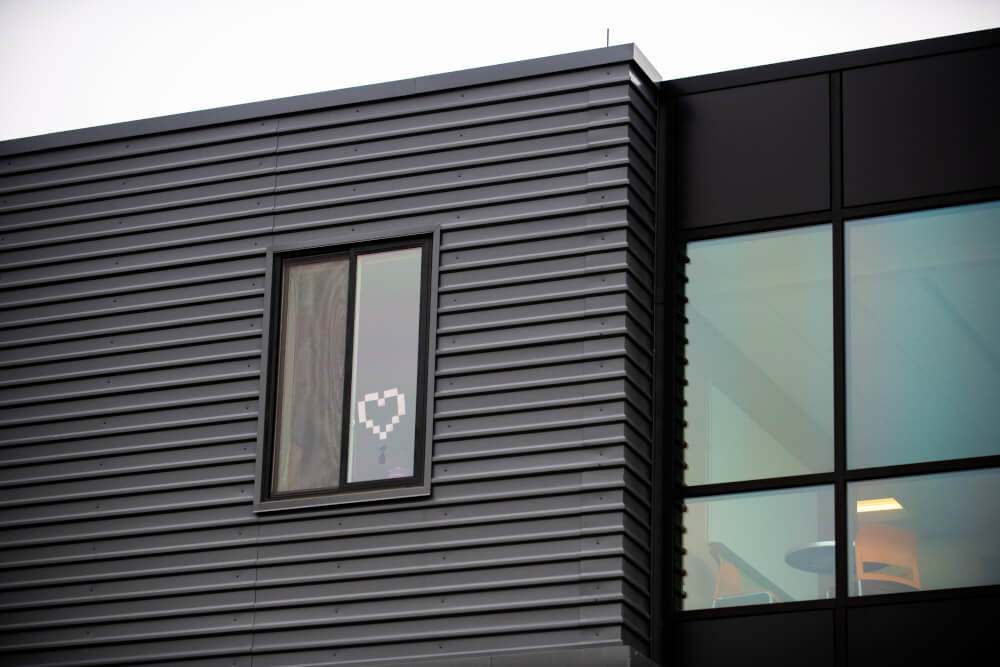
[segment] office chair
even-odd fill
[[[859,525],[854,543],[855,557],[855,573],[858,584],[858,595],[901,592],[921,589],[919,571],[915,551],[916,537],[912,532],[890,525],[864,523]]]

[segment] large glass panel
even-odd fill
[[[1000,414],[995,397],[1000,396],[1000,202],[852,221],[846,225],[847,454],[849,467],[855,468],[1000,454]]]
[[[1000,468],[859,482],[848,484],[848,530],[852,547],[849,551],[850,591],[851,596],[971,586],[1000,584]]]
[[[345,345],[349,264],[348,259],[286,261],[282,277],[281,341],[279,350],[272,491],[276,493],[339,487]]]
[[[684,522],[686,530],[684,537],[684,609],[695,609],[816,599],[834,596],[835,559],[833,489],[829,486],[823,486],[688,499]]]
[[[685,431],[687,469],[684,483],[691,485],[830,471],[833,467],[832,250],[830,225],[697,242],[688,245],[686,350]]]
[[[414,472],[415,428],[416,422],[422,251],[419,247],[361,255],[357,258],[351,399],[352,415],[348,457],[348,482],[354,482],[412,476]]]

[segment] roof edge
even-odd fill
[[[11,155],[187,129],[302,112],[325,108],[428,93],[475,85],[480,85],[629,61],[634,61],[654,83],[661,77],[633,43],[594,49],[386,82],[188,112],[12,139],[0,142],[0,155]]]

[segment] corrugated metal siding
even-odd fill
[[[0,159],[0,369],[0,648],[6,664],[143,663],[253,665],[329,664],[607,644],[648,645],[655,90],[635,63],[614,64],[253,120],[19,155]],[[252,504],[266,249],[270,246],[334,241],[340,232],[398,233],[429,222],[441,226],[432,498],[363,507],[257,516]]]

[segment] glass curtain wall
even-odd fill
[[[835,595],[836,539],[846,540],[848,596],[868,595],[1000,583],[1000,470],[987,466],[1000,451],[1000,411],[993,406],[1000,393],[1000,203],[995,202],[844,222],[843,316],[834,313],[834,247],[830,224],[688,243],[684,413],[686,512],[684,516],[684,610],[828,598]],[[846,470],[834,470],[834,325],[843,321]],[[834,484],[845,483],[847,535],[835,535]],[[907,474],[915,464],[942,464],[963,470]],[[733,486],[758,490],[728,493]]]

